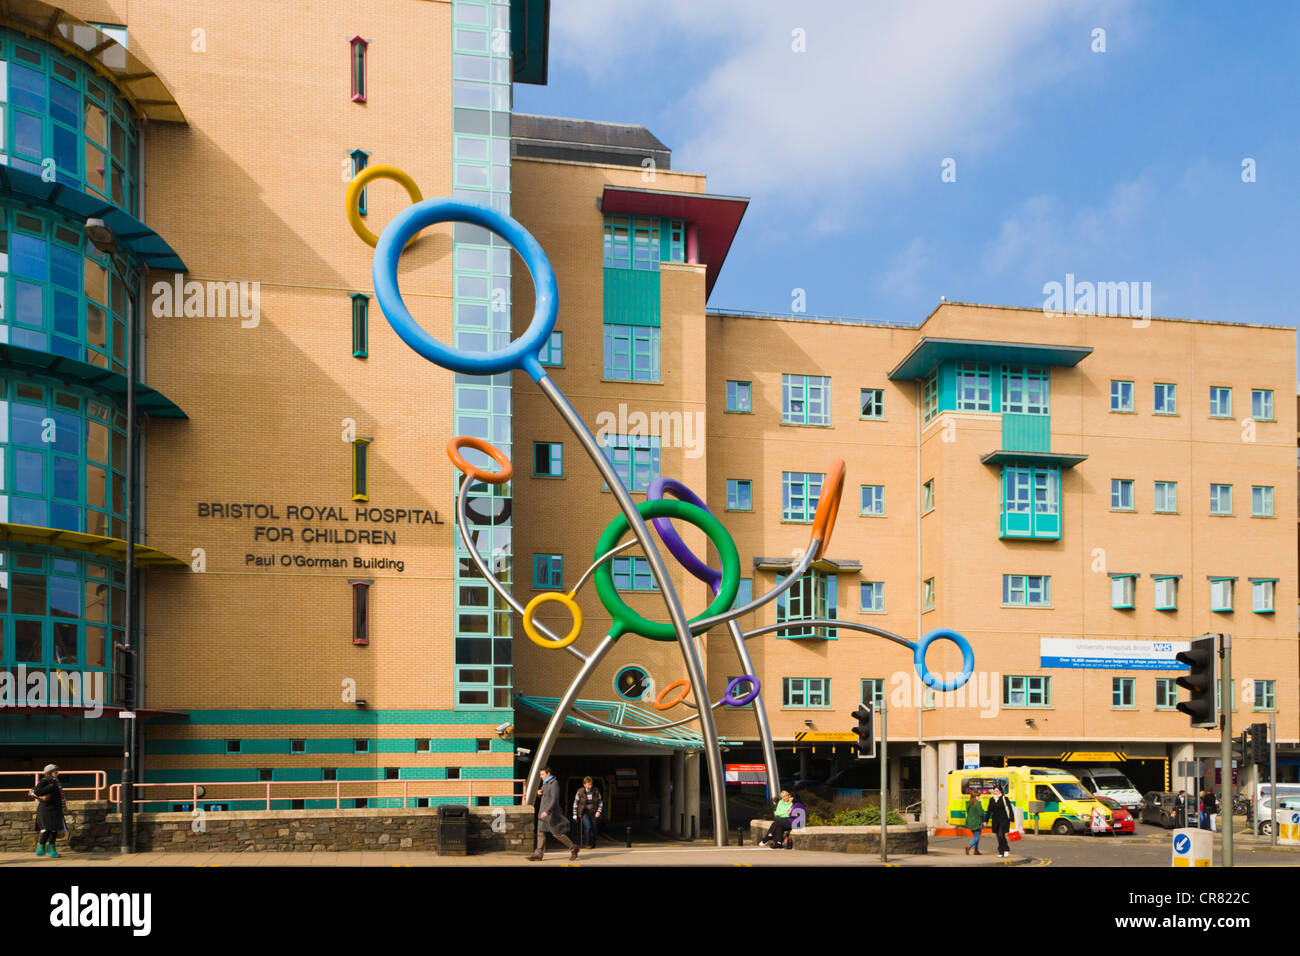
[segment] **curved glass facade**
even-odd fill
[[[139,125],[126,101],[85,63],[11,30],[0,29],[0,130],[3,134],[0,149],[9,165],[106,199],[132,215],[138,215],[138,165]]]

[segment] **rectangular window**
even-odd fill
[[[938,414],[938,369],[936,368],[922,380],[922,395],[923,423],[927,424]]]
[[[626,591],[657,591],[658,587],[653,577],[648,560],[643,557],[616,557],[612,559],[613,579],[616,589]]]
[[[806,473],[782,472],[782,520],[796,522],[812,522],[816,510],[823,481],[825,477],[825,473]]]
[[[783,692],[782,703],[785,708],[830,708],[830,678],[782,678]]]
[[[803,575],[790,589],[777,598],[776,623],[797,622],[803,620],[834,619],[838,617],[838,582],[836,574],[810,570]],[[794,627],[777,633],[780,638],[808,638],[837,639],[837,628],[820,626],[801,628]],[[778,585],[785,580],[786,575],[778,574]]]
[[[735,381],[727,380],[726,385],[726,412],[751,413],[752,409],[751,393],[752,383],[747,381]]]
[[[884,415],[883,400],[883,389],[877,388],[864,388],[860,390],[861,412],[861,419],[883,419]]]
[[[830,426],[830,377],[782,374],[782,424]]]
[[[1133,488],[1134,482],[1130,479],[1111,479],[1111,510],[1126,511],[1131,511],[1135,510]]]
[[[359,36],[355,36],[350,40],[351,82],[351,99],[356,102],[366,102],[366,57],[368,42]]]
[[[352,173],[353,179],[364,169],[368,166],[369,153],[358,148],[353,150],[350,154],[352,161]],[[368,189],[362,189],[359,194],[358,211],[361,216],[367,216],[367,195]]]
[[[1155,706],[1157,710],[1175,709],[1178,702],[1178,689],[1174,678],[1155,678]]]
[[[752,481],[741,479],[727,479],[727,511],[753,511],[752,488]]]
[[[1051,676],[1003,675],[1003,705],[1010,707],[1051,707]]]
[[[865,515],[884,516],[884,490],[883,485],[861,485],[861,514]]]
[[[883,612],[883,590],[884,586],[883,582],[861,582],[860,587],[860,598],[861,610],[865,612]]]
[[[651,326],[606,324],[604,328],[604,377],[609,380],[655,382],[660,382],[660,328]]]
[[[923,581],[922,598],[922,611],[932,611],[935,607],[935,578],[928,578]]]
[[[1272,711],[1276,709],[1276,680],[1253,680],[1254,698],[1253,708],[1258,711]]]
[[[1153,495],[1153,511],[1157,513],[1176,513],[1178,509],[1177,502],[1177,483],[1168,481],[1155,481]]]
[[[559,331],[553,331],[549,337],[547,343],[539,350],[539,361],[541,365],[551,367],[563,366],[563,333]]]
[[[933,478],[926,481],[922,487],[922,515],[926,514],[935,509],[935,495],[934,480]]]
[[[1232,484],[1212,484],[1210,495],[1210,515],[1232,515]]]
[[[559,442],[533,442],[533,475],[544,477],[561,477],[563,473],[562,457],[563,453],[563,445]]]
[[[1253,389],[1251,394],[1252,400],[1252,419],[1259,421],[1274,421],[1274,395],[1273,390]]]
[[[368,312],[369,296],[359,293],[352,295],[352,329],[353,355],[357,358],[366,358],[368,354]]]
[[[368,501],[368,449],[371,439],[363,438],[356,438],[352,444],[353,479],[352,483],[353,489],[352,500]]]
[[[1003,576],[1003,597],[1002,602],[1004,606],[1051,607],[1051,576],[1035,575],[1020,575],[1008,574]]]
[[[1134,609],[1136,575],[1128,574],[1116,574],[1111,576],[1112,598],[1112,608],[1117,609]]]
[[[884,701],[885,687],[885,680],[881,678],[862,678],[861,683],[861,699],[863,703],[871,703],[877,706]]]
[[[368,594],[371,581],[351,581],[353,595],[353,637],[352,644],[357,645],[368,645]]]
[[[631,269],[641,271],[658,271],[660,258],[659,217],[634,217],[622,215],[605,215],[604,220],[604,267],[609,268]]]
[[[1274,517],[1273,501],[1274,497],[1274,486],[1252,486],[1252,517]]]
[[[992,404],[991,366],[985,363],[958,362],[956,367],[957,381],[956,409],[963,411],[990,412]]]
[[[1232,387],[1211,386],[1210,391],[1210,417],[1221,418],[1232,418]]]
[[[604,452],[624,485],[629,491],[646,492],[653,481],[660,476],[660,438],[656,436],[631,436],[606,434],[603,438]]]
[[[1002,483],[1001,537],[1006,538],[1039,538],[1058,539],[1061,533],[1060,510],[1060,469],[1008,465],[1003,468]]]
[[[1274,604],[1276,579],[1252,579],[1252,612],[1257,613],[1273,613],[1275,609]]]
[[[1124,381],[1112,380],[1110,384],[1111,388],[1110,407],[1111,412],[1131,412],[1135,411],[1133,402],[1134,384],[1130,381]]]
[[[1159,415],[1177,415],[1176,394],[1176,385],[1169,383],[1154,383],[1153,413]]]
[[[533,588],[549,590],[556,590],[563,588],[563,556],[559,554],[534,554],[533,581]]]
[[[1154,576],[1154,605],[1156,610],[1177,610],[1177,596],[1178,578],[1174,576]]]
[[[1002,402],[1001,409],[1002,413],[1045,415],[1050,414],[1050,378],[1047,368],[1012,365],[1004,365],[1002,375]]]
[[[1210,578],[1211,590],[1211,611],[1218,612],[1233,612],[1235,578]]]
[[[1112,708],[1135,708],[1135,678],[1127,677],[1112,678]]]

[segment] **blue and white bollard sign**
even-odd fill
[[[1182,828],[1173,830],[1172,841],[1172,867],[1212,867],[1213,842],[1209,831],[1192,828]]]

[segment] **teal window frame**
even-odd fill
[[[626,488],[631,492],[646,493],[651,483],[661,475],[661,457],[660,438],[656,436],[635,436],[606,434],[602,440],[604,453]]]
[[[988,363],[957,361],[956,366],[956,383],[955,410],[974,412],[991,412],[993,408],[993,366]]]
[[[533,446],[533,477],[549,477],[554,478],[563,477],[563,442],[538,442],[534,441]],[[547,470],[540,470],[538,466],[545,460]]]
[[[753,410],[752,403],[752,385],[751,381],[727,380],[726,385],[726,396],[725,411],[731,413],[752,414]]]
[[[1210,576],[1209,581],[1211,587],[1210,606],[1211,612],[1222,613],[1230,613],[1234,611],[1235,588],[1236,577],[1222,577]]]
[[[1177,482],[1169,481],[1155,481],[1153,485],[1153,503],[1152,507],[1153,513],[1166,514],[1178,514],[1177,493]]]
[[[358,174],[368,166],[369,152],[356,148],[349,152],[352,163],[352,178],[355,179]],[[368,186],[360,191],[358,202],[358,212],[360,216],[367,216],[368,212],[367,205]]]
[[[1006,707],[1025,708],[1035,707],[1042,708],[1051,708],[1051,675],[1003,675],[1003,684],[1002,705]]]
[[[1133,479],[1123,479],[1111,478],[1111,511],[1132,512],[1136,510]]]
[[[1253,709],[1257,711],[1264,711],[1271,712],[1276,710],[1276,680],[1270,679],[1253,679],[1254,694]]]
[[[1132,573],[1110,574],[1112,608],[1119,610],[1132,610],[1135,606],[1136,584],[1137,575]]]
[[[861,505],[860,514],[866,516],[885,516],[884,497],[884,485],[869,485],[863,484],[861,488]]]
[[[1210,417],[1232,419],[1232,388],[1223,386],[1210,386]]]
[[[1155,710],[1176,710],[1179,696],[1175,678],[1155,678]]]
[[[1274,486],[1252,485],[1252,500],[1251,513],[1252,517],[1275,517],[1274,506]]]
[[[782,707],[788,709],[812,709],[827,710],[831,709],[831,678],[798,678],[782,677]]]
[[[1158,611],[1176,611],[1178,607],[1178,592],[1180,575],[1152,575],[1153,581],[1153,608]]]
[[[782,472],[782,521],[800,523],[812,523],[825,477],[825,473]]]
[[[1215,680],[1216,699],[1216,711],[1221,714],[1223,710],[1222,705],[1222,677]],[[1237,698],[1235,690],[1237,681],[1235,679],[1229,682],[1229,694],[1231,702],[1231,709],[1234,713],[1238,710],[1237,703]]]
[[[885,612],[884,603],[884,582],[878,581],[865,581],[860,583],[860,611],[867,613],[881,613]]]
[[[659,234],[660,230],[660,217],[653,217],[608,214],[604,216],[604,231],[603,260],[605,268],[629,269],[635,271],[658,271],[661,255]]]
[[[861,411],[860,418],[864,420],[884,420],[884,388],[861,388],[860,393],[860,403]]]
[[[1134,382],[1123,380],[1110,380],[1110,411],[1117,413],[1135,413],[1134,390]]]
[[[926,578],[922,583],[922,612],[926,612],[935,610],[935,577]]]
[[[938,382],[939,370],[937,367],[922,379],[921,387],[922,397],[923,423],[927,424],[935,418],[939,411],[939,391]]]
[[[1112,709],[1136,709],[1136,679],[1132,677],[1112,677]]]
[[[815,427],[831,427],[831,414],[830,377],[793,374],[782,374],[782,424]]]
[[[539,351],[539,361],[541,365],[548,367],[563,367],[563,333],[559,331],[553,331],[546,342]]]
[[[352,309],[352,328],[353,358],[368,358],[368,308],[370,297],[362,293],[355,293],[351,295]]]
[[[885,688],[885,678],[861,678],[861,699],[863,703],[871,703],[877,707],[884,702]]]
[[[1251,396],[1252,419],[1256,421],[1275,421],[1274,406],[1274,391],[1270,389],[1252,389]]]
[[[638,556],[617,556],[612,559],[612,573],[615,589],[622,591],[654,592],[659,590],[652,573],[648,559]]]
[[[935,478],[930,478],[922,484],[922,494],[921,507],[922,515],[926,515],[935,509]]]
[[[727,494],[726,511],[753,511],[752,479],[726,479]]]
[[[1024,464],[1008,464],[1003,466],[1000,484],[1001,500],[1000,538],[1022,538],[1058,540],[1062,533],[1061,510],[1060,467],[1043,467]]]
[[[1273,614],[1276,610],[1276,586],[1279,579],[1273,578],[1251,578],[1250,582],[1252,586],[1252,612],[1258,614]]]
[[[1051,608],[1051,575],[1003,574],[1002,607]]]
[[[1173,383],[1162,383],[1158,382],[1153,384],[1153,403],[1152,414],[1157,415],[1173,416],[1177,414],[1177,386]]]
[[[1050,415],[1050,370],[1046,367],[1011,364],[1001,366],[1001,405],[999,411],[1005,414]]]
[[[563,590],[563,555],[555,553],[533,553],[533,585],[534,589],[551,590]]]
[[[661,382],[661,335],[659,326],[630,325],[607,323],[603,326],[604,332],[604,357],[603,378],[614,381],[649,382]]]
[[[662,261],[677,263],[685,263],[685,247],[686,225],[685,220],[662,218],[660,226],[661,249],[660,253]]]
[[[776,598],[776,620],[778,624],[796,624],[802,620],[827,619],[838,619],[838,580],[836,574],[810,569],[785,592]],[[837,640],[837,628],[824,626],[804,629],[792,629],[791,633],[777,632],[778,639],[794,639],[815,638],[829,640]],[[777,573],[778,586],[786,580],[787,574]]]
[[[1210,514],[1218,516],[1229,516],[1233,514],[1232,494],[1233,490],[1232,484],[1220,484],[1212,483],[1210,494]]]

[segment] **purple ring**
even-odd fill
[[[714,569],[697,558],[685,544],[668,518],[653,518],[652,521],[661,539],[669,551],[690,574],[708,585],[714,594],[718,593],[723,577],[722,572]],[[694,505],[712,514],[706,505],[691,489],[675,479],[660,476],[652,482],[646,493],[646,500],[658,500],[669,494],[678,499]]]
[[[744,707],[758,697],[760,690],[760,683],[757,677],[752,675],[742,675],[732,679],[728,684],[722,699],[724,704],[735,707]],[[732,692],[742,681],[749,681],[752,685],[752,691],[742,698],[736,699],[731,697]]]

